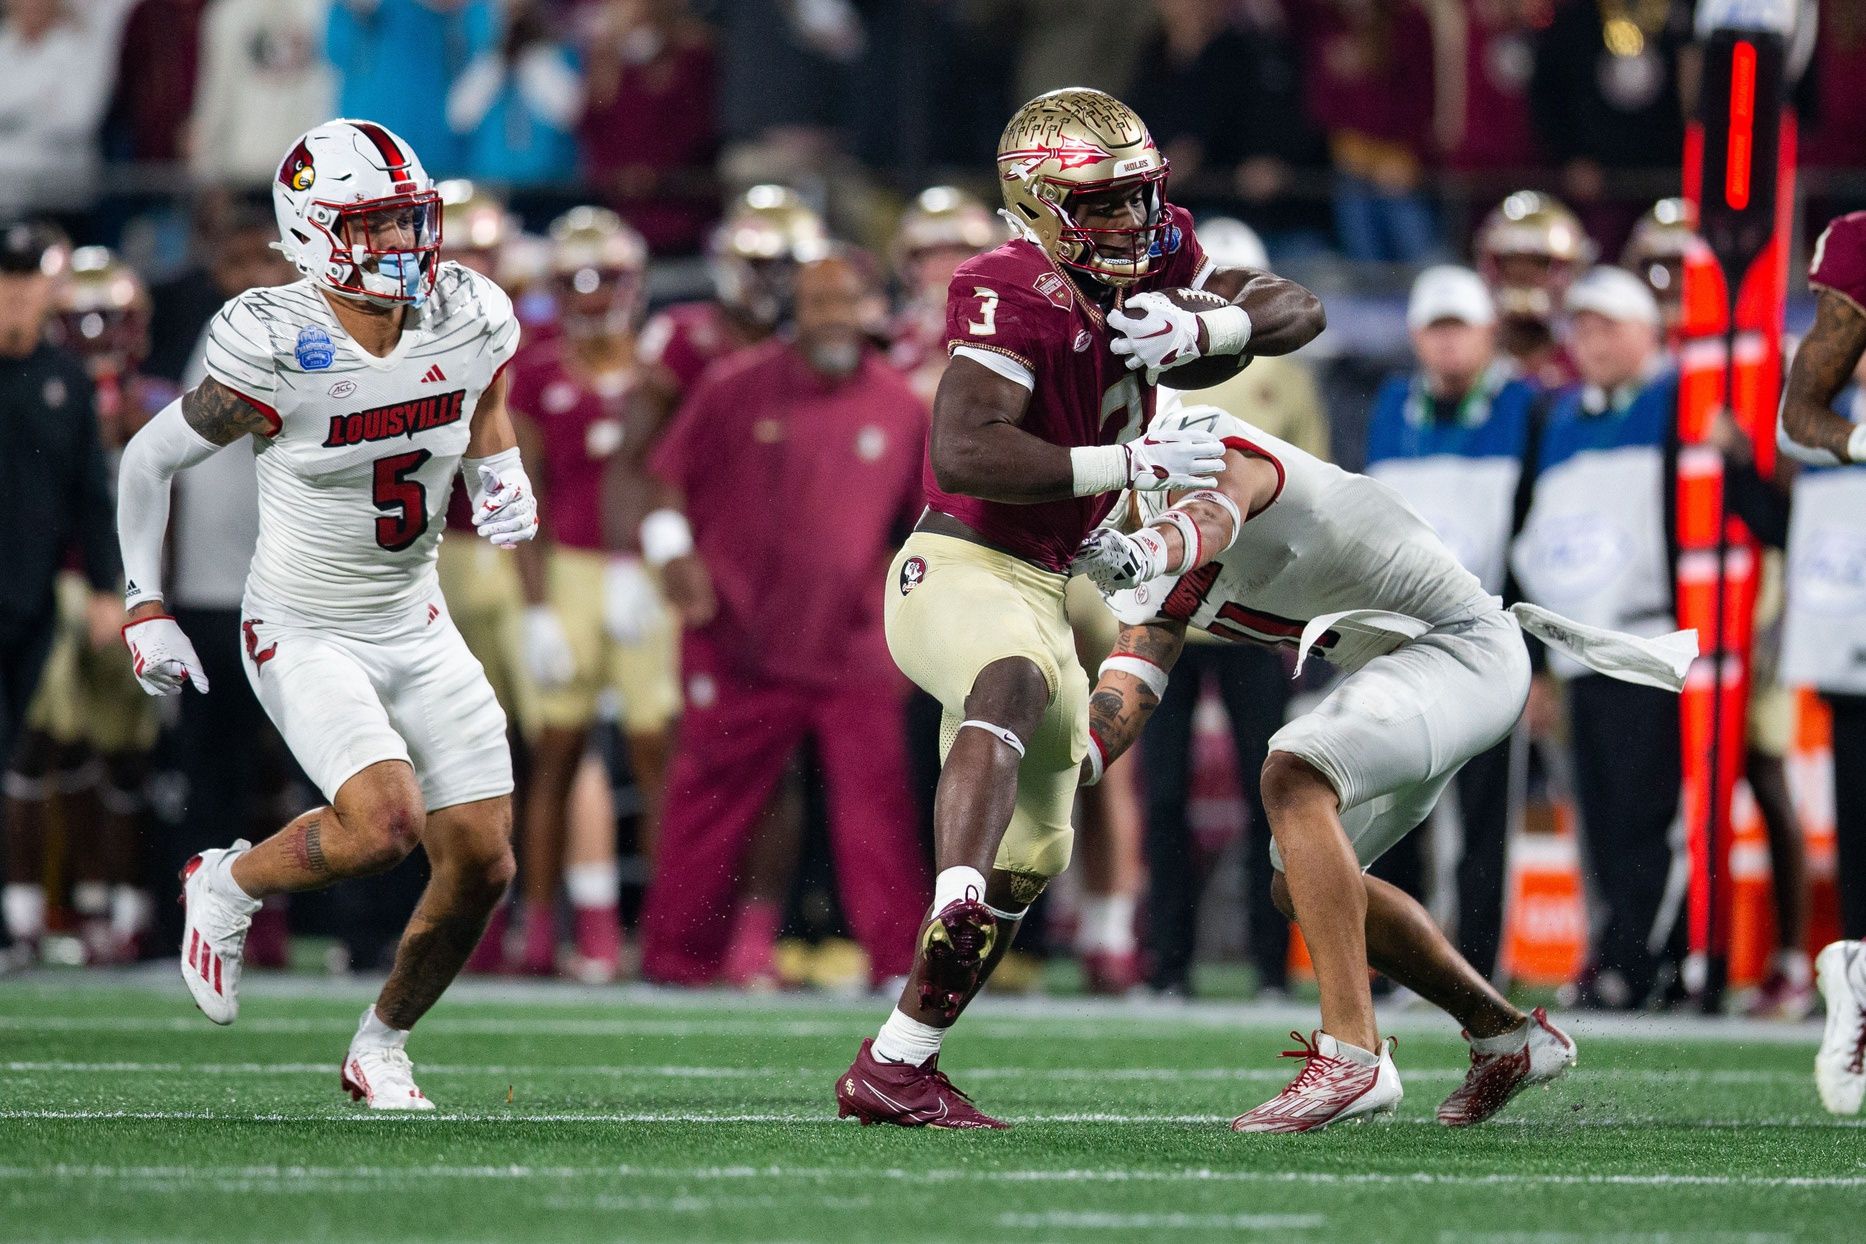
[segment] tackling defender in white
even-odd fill
[[[1321,987],[1322,1028],[1297,1051],[1305,1067],[1282,1094],[1235,1120],[1234,1131],[1295,1132],[1392,1111],[1403,1096],[1396,1067],[1378,1037],[1368,977],[1371,965],[1458,1018],[1472,1047],[1470,1074],[1438,1110],[1439,1121],[1457,1127],[1488,1119],[1523,1087],[1562,1076],[1575,1060],[1574,1043],[1542,1014],[1517,1010],[1460,956],[1415,899],[1361,871],[1423,821],[1462,763],[1508,734],[1526,702],[1531,668],[1518,625],[1609,675],[1677,690],[1697,646],[1689,631],[1649,641],[1581,626],[1529,606],[1504,611],[1395,491],[1373,480],[1341,471],[1212,407],[1190,407],[1155,418],[1153,429],[1209,432],[1225,442],[1226,462],[1216,488],[1180,494],[1130,493],[1126,510],[1134,534],[1101,527],[1085,541],[1075,565],[1107,589],[1124,629],[1090,700],[1091,741],[1084,782],[1132,745],[1159,699],[1191,625],[1230,640],[1318,649],[1346,676],[1317,708],[1289,723],[1272,738],[1262,781],[1272,834],[1273,898],[1301,926]]]
[[[518,327],[508,299],[490,280],[439,258],[440,200],[414,152],[394,134],[368,121],[336,120],[310,130],[285,157],[272,190],[283,250],[305,276],[284,288],[250,290],[225,305],[208,329],[205,381],[161,413],[128,444],[121,467],[118,516],[131,618],[123,630],[137,677],[152,696],[209,688],[194,647],[163,608],[162,557],[171,476],[245,436],[255,437],[261,524],[242,604],[245,673],[268,714],[331,805],[306,812],[266,841],[203,852],[184,869],[183,977],[200,1010],[219,1025],[236,1019],[243,946],[252,914],[267,895],[313,889],[394,867],[420,842],[433,870],[376,1004],[366,1012],[342,1068],[342,1086],[374,1108],[429,1110],[404,1049],[409,1030],[456,976],[515,871],[510,844],[512,775],[504,716],[481,669],[454,628],[436,582],[435,557],[452,478],[464,469],[479,533],[508,548],[537,534],[537,509],[506,410],[503,368],[517,349]]]

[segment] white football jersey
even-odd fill
[[[1161,618],[1181,620],[1221,638],[1244,642],[1297,645],[1308,622],[1324,615],[1367,610],[1403,615],[1433,628],[1454,624],[1496,609],[1498,603],[1395,490],[1369,477],[1348,473],[1213,407],[1189,407],[1157,416],[1151,428],[1188,428],[1214,432],[1230,446],[1257,454],[1276,466],[1280,485],[1272,502],[1245,521],[1235,542],[1218,559],[1180,578],[1163,577],[1113,595],[1110,603],[1125,625]],[[1392,637],[1371,636],[1371,647],[1356,636],[1330,633],[1317,646],[1337,667],[1352,668],[1393,645]],[[1170,503],[1167,492],[1132,492],[1142,523],[1156,518]]]
[[[387,357],[372,356],[350,339],[323,296],[309,280],[245,292],[225,305],[210,325],[203,358],[210,377],[245,397],[274,423],[273,434],[256,440],[260,530],[246,585],[247,613],[272,620],[352,623],[391,618],[437,593],[434,564],[452,484],[467,445],[476,403],[517,349],[519,328],[508,297],[490,280],[452,262],[441,264],[434,291],[421,309],[408,311],[401,340]]]

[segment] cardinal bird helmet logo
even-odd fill
[[[317,180],[311,154],[306,143],[301,141],[287,156],[280,166],[278,180],[293,191],[306,191]]]

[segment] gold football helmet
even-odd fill
[[[437,187],[442,206],[441,253],[443,258],[459,262],[486,276],[497,278],[503,250],[517,231],[513,218],[499,199],[466,179],[443,181]]]
[[[94,370],[122,371],[139,364],[148,353],[151,299],[140,276],[107,247],[89,245],[70,252],[69,266],[58,287],[53,335],[60,344],[85,358]]]
[[[1695,212],[1687,199],[1668,198],[1659,201],[1637,223],[1622,253],[1621,265],[1646,280],[1662,303],[1682,298],[1682,276],[1686,257],[1701,243],[1697,234]]]
[[[1179,239],[1167,223],[1165,188],[1169,167],[1137,113],[1111,96],[1088,88],[1066,88],[1041,95],[1022,106],[1012,117],[999,140],[996,161],[1005,209],[1013,221],[1057,263],[1089,274],[1112,286],[1128,286],[1146,275],[1156,261],[1178,247]],[[1144,222],[1129,226],[1083,227],[1074,209],[1077,196],[1133,187],[1144,187]]]
[[[978,198],[964,190],[949,186],[934,186],[922,191],[902,215],[895,234],[892,257],[898,272],[906,273],[919,253],[937,249],[965,250],[976,253],[990,249],[1005,240],[1006,232],[990,211]]]
[[[1535,191],[1519,191],[1508,196],[1485,220],[1477,232],[1476,247],[1479,270],[1493,289],[1500,312],[1506,317],[1551,321],[1569,284],[1593,260],[1596,249],[1577,216],[1554,197]]]
[[[823,257],[829,252],[830,240],[824,220],[791,188],[773,183],[751,186],[713,233],[708,249],[717,295],[722,303],[759,324],[772,325],[784,314],[796,265]]]
[[[614,212],[603,207],[578,206],[556,219],[549,227],[550,272],[566,332],[587,335],[626,332],[633,328],[643,304],[648,250],[644,239]]]

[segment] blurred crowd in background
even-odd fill
[[[231,295],[296,276],[276,252],[268,186],[296,135],[335,114],[388,124],[443,182],[445,253],[505,285],[526,327],[511,398],[546,514],[547,582],[532,583],[457,520],[442,546],[442,588],[515,726],[521,881],[471,965],[478,971],[747,987],[863,988],[902,972],[923,901],[939,712],[898,677],[880,644],[880,592],[887,558],[917,514],[920,451],[943,350],[946,287],[958,263],[1005,240],[990,171],[997,133],[1018,102],[1056,85],[1097,85],[1135,106],[1174,165],[1169,189],[1220,263],[1285,270],[1325,294],[1332,328],[1316,348],[1198,395],[1286,440],[1401,487],[1493,591],[1529,591],[1511,571],[1519,540],[1535,541],[1541,421],[1564,402],[1627,411],[1676,399],[1669,353],[1693,221],[1676,191],[1694,63],[1683,0],[443,0],[6,0],[0,8],[0,217],[49,221],[57,241],[0,254],[0,370],[42,348],[84,358],[105,455],[199,376],[202,329]],[[12,961],[115,962],[168,953],[176,923],[167,877],[200,847],[267,833],[316,800],[250,694],[240,667],[239,597],[257,522],[250,451],[232,450],[177,478],[170,605],[199,646],[214,692],[154,704],[133,683],[112,623],[109,575],[77,558],[61,584],[61,630],[6,776],[4,917]],[[1250,989],[1281,992],[1301,959],[1268,898],[1267,833],[1255,783],[1269,737],[1325,674],[1294,681],[1282,652],[1203,643],[1189,649],[1138,755],[1084,795],[1077,865],[992,988],[1040,988],[1073,955],[1090,990],[1195,993],[1197,964],[1243,961]],[[1555,804],[1615,833],[1581,837],[1589,917],[1571,1001],[1627,1009],[1679,997],[1677,897],[1624,879],[1664,875],[1679,812],[1678,709],[1557,668],[1541,679],[1523,731],[1461,774],[1454,811],[1380,862],[1382,875],[1430,899],[1472,961],[1508,978],[1509,861]],[[1866,203],[1866,9],[1825,0],[1797,97],[1808,220]],[[255,920],[248,965],[285,966],[293,935],[316,935],[332,970],[379,969],[421,885],[418,864],[267,909]],[[1751,1003],[1760,1014],[1806,1014],[1809,884],[1777,724],[1757,729],[1748,780],[1768,828],[1777,950]],[[1089,589],[1072,606],[1089,670],[1114,639],[1107,609]],[[1502,529],[1456,532],[1456,496],[1499,497]],[[685,509],[693,547],[667,548],[641,522],[652,510]]]

